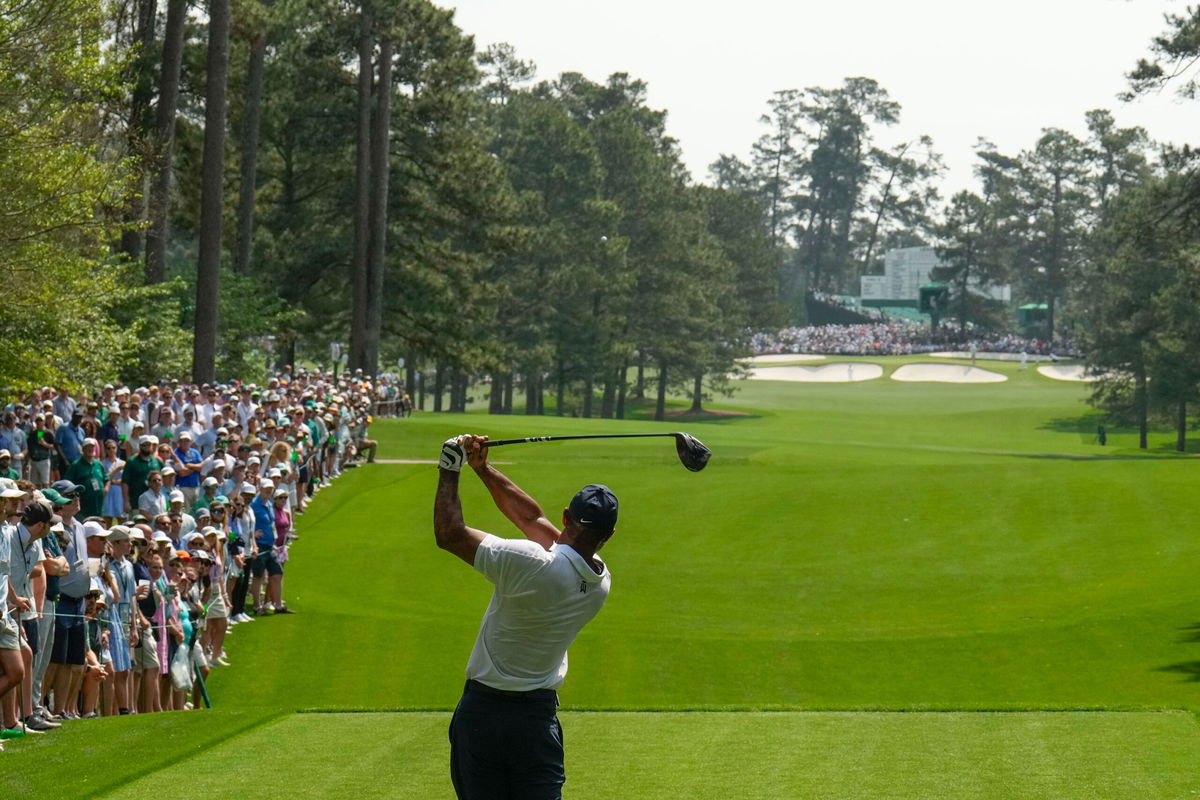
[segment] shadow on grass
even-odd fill
[[[1186,682],[1200,682],[1200,661],[1186,661],[1158,668],[1158,672],[1173,672],[1185,676]],[[1179,629],[1182,634],[1178,642],[1185,644],[1195,644],[1200,643],[1200,621]]]
[[[1186,682],[1200,682],[1200,661],[1189,661],[1158,668],[1157,671],[1164,672],[1174,672],[1184,675]]]

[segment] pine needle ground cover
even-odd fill
[[[573,646],[562,712],[568,745],[569,797],[1186,797],[1200,785],[1200,588],[1194,578],[1200,544],[1192,529],[1196,460],[1172,453],[1173,433],[1155,434],[1149,451],[1136,451],[1132,432],[1110,429],[1108,447],[1098,445],[1083,385],[1051,381],[1014,364],[987,364],[1011,379],[992,385],[912,384],[887,379],[854,384],[751,383],[710,407],[734,413],[651,422],[429,414],[375,425],[383,459],[433,459],[443,438],[468,430],[498,437],[687,429],[713,449],[713,461],[701,474],[683,470],[668,439],[583,441],[506,446],[491,456],[554,515],[585,482],[607,482],[623,502],[620,528],[605,553],[615,578],[609,604]],[[433,545],[430,520],[436,472],[429,464],[378,464],[353,470],[313,504],[287,574],[284,594],[299,614],[240,626],[230,639],[233,664],[210,681],[216,712],[82,722],[4,753],[0,783],[18,781],[24,797],[145,796],[131,780],[166,780],[179,797],[212,797],[222,764],[255,770],[251,797],[323,797],[336,785],[380,797],[449,798],[446,728],[489,589],[485,580]],[[41,770],[77,737],[91,746],[87,783],[54,785]],[[463,500],[469,524],[513,536],[477,481],[466,475]],[[103,725],[122,729],[109,745],[88,734]],[[196,733],[164,739],[168,718]],[[127,759],[138,742],[148,745],[155,759]],[[919,359],[872,359],[887,371]]]

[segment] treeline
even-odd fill
[[[1105,379],[1097,400],[1110,409],[1147,418],[1163,407],[1185,421],[1196,383],[1175,367],[1191,358],[1183,289],[1193,259],[1196,199],[1192,151],[1153,144],[1140,128],[1120,128],[1107,110],[1088,113],[1085,138],[1049,128],[1027,149],[1011,155],[980,139],[974,190],[940,198],[944,166],[929,136],[902,141],[890,135],[902,107],[872,78],[774,94],[748,161],[722,155],[702,186],[686,173],[662,111],[648,106],[645,83],[619,72],[598,83],[573,72],[543,80],[505,44],[480,52],[447,11],[425,0],[121,0],[101,6],[81,0],[29,4],[0,0],[0,133],[2,137],[0,265],[11,312],[0,316],[0,371],[14,383],[89,382],[117,373],[136,382],[189,374],[199,380],[254,374],[270,363],[330,363],[330,343],[346,342],[346,367],[403,372],[410,391],[463,411],[470,378],[491,377],[491,411],[623,416],[628,395],[654,398],[661,417],[667,393],[686,389],[698,403],[722,389],[751,332],[803,322],[804,295],[813,291],[858,293],[860,276],[880,273],[886,249],[925,243],[939,247],[954,325],[1010,329],[1013,308],[977,295],[970,286],[1011,284],[1015,301],[1047,304],[1044,339],[1067,335],[1084,342]],[[1130,76],[1131,94],[1168,82],[1194,57],[1198,10],[1176,16]]]

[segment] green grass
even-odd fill
[[[647,714],[566,712],[561,715],[568,752],[566,796],[654,800],[673,798],[756,800],[763,798],[838,798],[842,800],[881,800],[885,798],[991,798],[1060,800],[1065,797],[1146,798],[1194,798],[1196,761],[1200,760],[1200,732],[1191,716],[1181,712],[1120,714],[1102,713],[944,714],[847,713],[667,713]],[[283,718],[239,738],[145,776],[109,796],[111,800],[149,796],[167,784],[181,800],[227,796],[231,774],[263,776],[238,786],[240,798],[331,797],[352,785],[356,797],[453,800],[446,767],[446,714],[365,714],[300,714]]]
[[[1200,587],[1194,579],[1200,541],[1192,532],[1195,461],[1172,452],[1174,433],[1155,431],[1149,451],[1139,451],[1132,431],[1110,430],[1109,447],[1098,447],[1085,385],[1052,381],[1014,363],[987,362],[1011,380],[993,385],[909,384],[883,379],[855,384],[745,383],[737,394],[709,405],[737,413],[648,422],[649,405],[631,402],[631,421],[546,417],[428,414],[376,424],[382,458],[434,458],[444,438],[470,429],[496,437],[686,429],[712,447],[714,458],[702,474],[685,471],[667,440],[601,440],[512,446],[492,454],[554,516],[583,483],[608,482],[622,501],[622,522],[605,555],[615,577],[609,603],[571,649],[571,671],[562,693],[572,795],[617,781],[612,797],[941,797],[938,786],[958,786],[956,797],[1175,797],[1188,780],[1198,789],[1195,718],[1190,713],[847,713],[843,712],[1105,712],[1200,711]],[[325,796],[322,774],[370,774],[391,756],[398,797],[447,797],[445,727],[491,587],[483,578],[433,545],[431,522],[436,470],[430,465],[377,465],[351,470],[303,515],[284,593],[297,614],[237,627],[228,645],[234,667],[217,670],[209,684],[219,712],[78,723],[33,745],[12,744],[1,762],[24,796],[84,797],[162,766],[128,759],[123,744],[88,736],[93,771],[78,790],[56,791],[41,767],[74,737],[124,724],[137,743],[170,736],[190,747],[168,754],[195,776],[219,767],[226,752],[304,791],[250,796]],[[463,481],[464,508],[470,525],[515,536],[474,477]],[[302,709],[435,712],[389,716],[277,716]],[[932,358],[870,358],[886,370]]]

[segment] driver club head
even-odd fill
[[[704,469],[711,456],[711,451],[697,439],[689,434],[681,432],[677,432],[672,435],[675,437],[677,452],[681,462],[689,471],[698,472]]]

